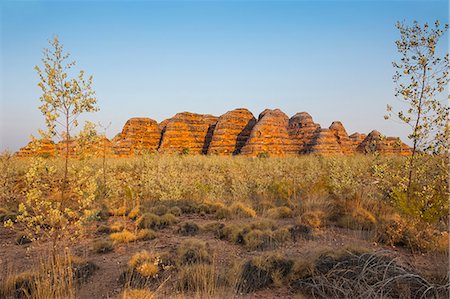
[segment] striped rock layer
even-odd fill
[[[84,155],[124,157],[147,153],[176,154],[240,155],[249,156],[285,156],[307,154],[316,154],[325,156],[363,154],[376,152],[380,154],[393,155],[410,155],[412,150],[397,137],[386,137],[374,130],[367,135],[356,133],[349,136],[343,124],[338,121],[333,122],[329,128],[323,128],[312,120],[312,116],[305,112],[298,113],[290,118],[279,109],[265,109],[256,120],[248,109],[240,108],[227,112],[219,117],[207,114],[199,114],[187,112],[178,113],[174,116],[159,123],[149,118],[132,118],[127,121],[120,133],[111,140],[103,137],[98,139],[92,144],[85,144],[75,140],[69,141],[69,152],[71,156],[79,157]],[[62,141],[56,144],[50,140],[35,140],[17,152],[17,157],[27,157],[39,155],[49,157],[65,155],[66,142]]]

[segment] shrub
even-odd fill
[[[291,233],[289,229],[287,228],[280,228],[274,231],[273,232],[273,238],[277,246],[278,246],[291,240]]]
[[[185,222],[179,227],[178,231],[181,235],[188,236],[193,236],[197,234],[199,230],[199,229],[198,225],[192,222]]]
[[[155,299],[154,293],[147,289],[125,289],[123,292],[122,299]]]
[[[220,207],[222,208],[218,208],[215,213],[217,219],[231,219],[232,217],[232,213],[230,209],[226,207]]]
[[[300,225],[295,225],[289,228],[289,231],[291,235],[291,238],[295,241],[299,239],[311,239],[312,237],[312,229],[311,227],[307,225],[299,224]]]
[[[159,205],[154,207],[149,211],[159,216],[161,216],[167,213],[168,213],[168,208],[164,205]]]
[[[225,226],[226,225],[220,222],[211,222],[209,223],[208,223],[203,226],[203,230],[208,231],[213,233],[216,238],[221,238],[222,233],[223,229]]]
[[[182,266],[178,271],[178,277],[176,285],[178,290],[184,292],[188,292],[196,294],[201,294],[202,298],[204,297],[209,298],[216,298],[215,293],[217,289],[219,277],[218,273],[213,264],[191,264]]]
[[[252,218],[256,217],[256,213],[251,207],[247,206],[240,202],[234,202],[230,207],[230,211],[233,217],[240,218]]]
[[[171,225],[172,224],[176,223],[177,219],[173,214],[168,213],[161,216],[160,221],[160,228],[163,228]]]
[[[150,229],[141,229],[139,230],[138,231],[136,237],[137,240],[147,241],[148,240],[152,240],[156,238],[156,234],[154,230]]]
[[[316,229],[320,228],[322,224],[322,220],[324,216],[324,213],[320,211],[308,211],[301,215],[300,219],[299,220],[300,223],[304,224]]]
[[[128,270],[123,273],[120,278],[121,283],[132,287],[136,287],[140,288],[148,285],[148,283],[158,276],[160,269],[159,262],[159,258],[145,250],[142,250],[132,256],[128,263]]]
[[[337,221],[337,226],[357,230],[371,230],[375,228],[377,222],[375,216],[370,212],[361,207],[355,207],[352,211],[340,217]]]
[[[160,227],[161,225],[161,220],[159,216],[155,214],[151,213],[145,213],[145,214],[138,218],[136,222],[138,228],[145,229],[145,228],[156,229]]]
[[[177,206],[173,206],[175,207],[170,208],[169,213],[174,215],[176,216],[180,216],[182,214],[182,210]]]
[[[93,243],[93,248],[94,252],[99,253],[104,253],[111,252],[113,249],[113,243],[109,240],[98,240]]]
[[[255,230],[251,230],[251,231],[244,235],[244,241],[245,247],[251,250],[263,250],[274,247],[274,241],[272,231],[268,231],[268,230],[263,231],[256,229]]]
[[[293,267],[294,263],[292,260],[284,258],[278,255],[272,254],[251,259],[247,261],[242,265],[236,286],[236,291],[244,293],[250,293],[274,284],[280,285],[282,280],[289,275]]]
[[[137,236],[133,233],[127,230],[123,230],[125,231],[114,233],[113,232],[110,236],[110,239],[115,243],[128,243],[134,241],[136,241]]]
[[[208,251],[207,244],[203,241],[196,239],[184,240],[177,249],[177,253],[178,261],[180,265],[190,264],[203,263],[211,263],[211,258]]]
[[[278,207],[269,209],[267,212],[267,217],[274,219],[278,219],[289,218],[293,217],[293,213],[291,209],[289,207],[283,206],[282,207]]]

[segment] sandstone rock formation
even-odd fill
[[[37,140],[30,141],[26,146],[21,148],[16,154],[19,157],[30,157],[34,156],[49,157],[53,157],[57,155],[57,147],[55,143],[51,140],[47,139],[39,139],[41,140],[35,139]]]
[[[137,154],[154,152],[169,153],[224,155],[232,155],[241,154],[247,156],[269,155],[276,156],[282,156],[304,154],[315,154],[327,156],[334,155],[350,155],[356,153],[370,153],[375,152],[388,155],[411,155],[411,149],[398,138],[382,136],[379,132],[373,131],[368,135],[356,133],[349,136],[341,122],[337,121],[333,122],[329,128],[321,128],[319,124],[315,123],[310,115],[305,112],[297,113],[289,119],[287,115],[278,109],[265,109],[256,120],[251,112],[243,107],[226,113],[219,117],[186,112],[179,113],[174,116],[159,123],[149,118],[131,118],[125,124],[121,132],[116,135],[111,141],[106,138],[95,139],[88,145],[85,141],[72,139],[69,143],[69,153],[71,157],[95,156],[104,156],[126,157]],[[35,140],[17,152],[17,157],[28,157],[37,155],[49,157],[56,156],[65,157],[66,144],[63,140],[57,144],[50,140],[45,139],[39,141]]]
[[[181,153],[202,154],[206,154],[209,146],[218,117],[210,115],[205,115],[187,112],[182,112],[169,119],[166,124],[159,148],[159,152],[164,153]]]
[[[383,136],[380,132],[374,130],[369,133],[365,139],[358,145],[356,150],[361,153],[370,153],[377,152],[381,154],[388,155],[403,155],[403,156],[411,154],[411,149],[398,138],[396,137],[387,137]]]
[[[257,156],[261,154],[267,154],[275,156],[284,156],[295,152],[295,147],[289,136],[288,128],[289,122],[288,116],[279,109],[269,110],[271,109],[265,109],[259,116],[258,121],[252,130],[250,136],[241,151],[241,155],[253,156]]]
[[[247,109],[243,108],[239,108],[228,112],[219,117],[213,133],[211,142],[208,149],[208,154],[224,155],[239,154],[249,137],[252,130],[256,123],[256,120],[252,113]]]
[[[329,128],[333,133],[336,138],[339,145],[343,154],[348,155],[353,154],[354,152],[353,142],[352,141],[348,135],[343,125],[340,121],[334,121],[330,126]]]
[[[309,114],[305,112],[301,112],[296,114],[289,119],[288,132],[294,148],[294,152],[299,154],[308,152],[308,146],[312,141],[320,132],[320,125],[315,123],[312,118]]]
[[[135,154],[154,152],[157,150],[160,142],[161,132],[156,121],[149,118],[131,118],[125,124],[121,133],[114,138],[113,150],[115,155],[120,156],[129,156]]]
[[[343,150],[336,137],[333,131],[327,128],[322,128],[318,133],[311,141],[307,146],[307,150],[306,153],[310,153],[317,154],[325,156],[338,155],[342,155],[344,154]]]

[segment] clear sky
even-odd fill
[[[370,131],[375,128],[387,135],[397,135],[406,140],[407,128],[395,122],[383,120],[386,104],[395,102],[392,79],[393,71],[391,63],[397,56],[394,41],[399,37],[394,23],[399,20],[435,23],[436,18],[448,24],[449,1],[359,1],[1,1],[1,73],[0,150],[16,150],[28,142],[30,134],[37,134],[37,128],[44,128],[44,120],[38,109],[40,92],[34,66],[40,62],[41,52],[53,34],[57,34],[80,68],[93,75],[100,111],[86,116],[90,121],[106,123],[112,122],[109,132],[110,137],[118,133],[128,118],[142,116],[160,121],[182,111],[220,115],[239,106],[248,108],[257,116],[264,108],[280,108],[289,116],[302,111],[308,111],[322,127],[328,127],[333,120],[341,120],[349,133]],[[441,45],[446,49],[448,40]]]

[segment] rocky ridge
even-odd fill
[[[219,117],[207,114],[199,114],[187,112],[178,113],[174,116],[159,123],[152,119],[143,117],[129,119],[125,124],[121,132],[111,140],[104,137],[98,139],[92,144],[81,144],[75,140],[70,140],[69,154],[73,156],[80,156],[86,153],[98,156],[126,157],[146,153],[177,154],[238,155],[251,156],[288,156],[304,154],[316,154],[325,156],[362,154],[375,152],[386,155],[410,155],[411,149],[397,137],[386,137],[375,130],[366,135],[358,133],[349,135],[341,122],[337,121],[333,122],[329,128],[323,128],[312,120],[312,116],[305,112],[298,113],[290,118],[279,109],[265,109],[256,120],[248,109],[239,108],[227,112]],[[29,157],[37,155],[48,157],[63,156],[65,152],[65,142],[55,143],[51,140],[45,139],[31,142],[17,152],[17,157]]]

